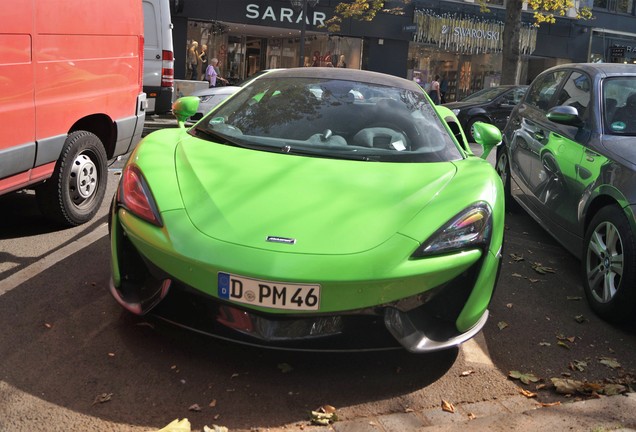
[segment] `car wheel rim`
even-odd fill
[[[587,279],[590,291],[596,301],[602,303],[606,303],[612,300],[615,296],[619,287],[623,272],[624,259],[623,256],[623,243],[618,229],[612,224],[607,221],[598,225],[591,237],[588,244],[586,258],[586,269]]]
[[[69,188],[72,200],[76,205],[80,206],[92,197],[95,193],[98,187],[98,170],[96,165],[88,155],[84,154],[80,154],[73,162],[71,171]]]

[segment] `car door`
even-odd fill
[[[568,71],[559,70],[541,75],[536,79],[528,90],[528,94],[515,112],[505,130],[512,132],[508,142],[510,157],[510,164],[511,178],[518,187],[513,187],[511,192],[534,213],[540,212],[542,207],[537,201],[538,191],[545,180],[542,166],[541,155],[542,150],[548,143],[551,131],[553,126],[546,116],[547,112],[555,103],[558,90],[561,86]]]
[[[572,71],[558,91],[555,106],[576,107],[578,114],[578,121],[571,123],[550,121],[548,140],[540,152],[540,174],[542,181],[534,190],[536,200],[540,203],[544,212],[555,226],[555,230],[563,229],[571,233],[580,231],[580,224],[578,218],[580,200],[589,179],[585,166],[591,155],[586,146],[591,136],[592,124],[591,118],[592,82],[590,77],[581,71]]]

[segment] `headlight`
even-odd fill
[[[458,116],[461,110],[459,109],[453,109],[451,110],[457,117],[457,114]]]
[[[478,202],[463,211],[451,219],[417,249],[412,256],[417,258],[429,255],[436,255],[469,248],[482,246],[488,244],[492,230],[492,220],[490,207],[484,202]]]
[[[122,172],[122,178],[118,192],[118,196],[117,200],[120,205],[139,217],[157,226],[162,226],[162,221],[160,215],[149,187],[139,168],[135,165],[127,165]]]

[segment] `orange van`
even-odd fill
[[[26,188],[34,188],[42,213],[67,226],[83,224],[94,216],[104,198],[107,180],[107,161],[132,150],[141,137],[145,118],[146,96],[142,89],[143,65],[143,23],[142,2],[138,0],[16,0],[0,14],[0,117],[3,126],[0,136],[0,194]]]

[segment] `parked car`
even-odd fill
[[[521,99],[528,87],[524,85],[504,85],[500,86],[486,88],[476,92],[457,102],[451,102],[443,105],[452,110],[459,120],[470,142],[474,142],[474,137],[470,134],[471,127],[475,122],[480,121],[493,124],[503,131],[514,107]]]
[[[331,68],[299,68],[264,72],[210,112],[192,128],[167,128],[148,135],[128,160],[110,215],[112,266],[111,292],[119,303],[134,314],[150,314],[207,334],[244,343],[285,349],[344,350],[402,347],[417,353],[453,347],[475,335],[485,323],[500,264],[504,221],[503,183],[486,158],[490,149],[501,142],[501,132],[492,125],[477,122],[474,133],[485,149],[481,159],[472,154],[454,114],[446,108],[433,106],[415,82],[374,72]],[[197,109],[198,97],[183,97],[172,106],[181,126]],[[315,87],[323,90],[317,98]]]
[[[496,166],[504,182],[507,195],[519,204],[567,249],[582,260],[581,274],[585,294],[593,310],[606,320],[621,321],[633,318],[636,304],[636,66],[620,64],[570,64],[548,69],[534,80],[521,103],[515,108],[504,132],[504,145],[498,152]]]
[[[194,91],[191,96],[195,96],[199,97],[200,101],[198,108],[195,114],[189,118],[189,121],[194,122],[199,120],[213,108],[228,97],[233,94],[241,88],[240,86],[223,86],[219,87],[215,87]]]

